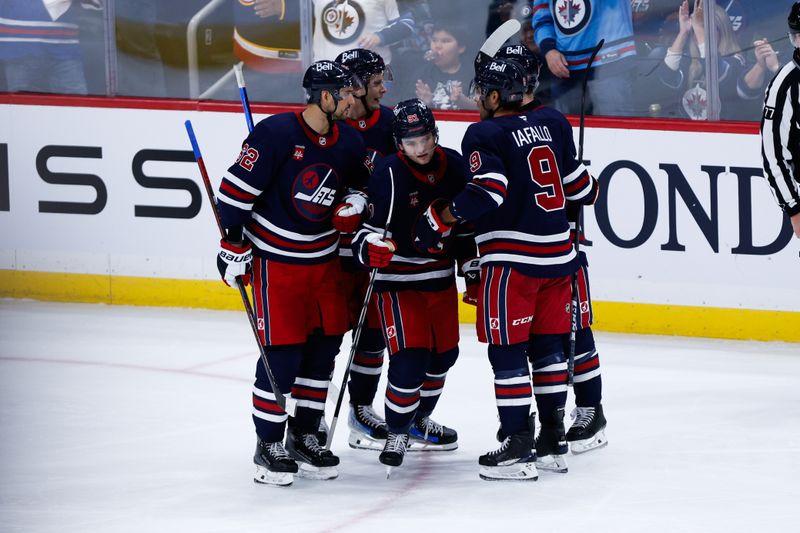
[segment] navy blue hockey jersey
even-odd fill
[[[244,225],[246,235],[253,244],[256,255],[283,262],[311,264],[322,263],[335,257],[340,236],[331,223],[332,212],[348,187],[363,189],[368,177],[365,145],[361,136],[347,124],[335,123],[328,136],[321,136],[308,127],[299,112],[278,114],[259,122],[244,142],[239,156],[223,178],[217,199],[223,227],[231,228]]]
[[[383,233],[393,198],[387,236],[395,241],[397,248],[389,266],[378,271],[375,280],[375,291],[402,290],[432,291],[445,289],[453,283],[455,271],[454,259],[464,260],[476,256],[472,230],[465,225],[457,225],[449,238],[443,253],[434,253],[421,250],[414,244],[416,223],[431,202],[440,198],[448,200],[454,198],[465,186],[470,176],[462,156],[452,149],[437,147],[434,160],[423,169],[409,161],[400,153],[388,156],[379,163],[370,178],[368,188],[370,217],[362,226],[353,242],[353,251],[357,253],[367,233],[374,232]]]
[[[391,108],[381,105],[378,110],[363,119],[355,120],[347,119],[346,123],[361,133],[367,148],[367,153],[372,163],[375,164],[382,158],[388,155],[395,153],[396,149],[392,134],[393,112]]]
[[[377,110],[368,116],[358,120],[347,119],[345,122],[360,133],[365,142],[370,169],[374,169],[375,165],[384,157],[395,152],[396,148],[393,140],[392,131],[393,114],[392,109],[381,105]],[[351,270],[357,267],[353,262],[351,245],[354,234],[342,233],[340,237],[339,253],[342,258],[342,265],[345,270]]]
[[[463,192],[452,201],[451,211],[457,218],[473,221],[482,264],[509,264],[527,275],[550,278],[571,274],[577,269],[576,255],[570,239],[570,228],[565,209],[566,202],[593,203],[597,193],[597,183],[582,163],[577,161],[571,126],[562,113],[551,108],[538,106],[526,112],[498,117],[472,124],[468,129],[462,142],[462,152],[469,163],[472,179]]]

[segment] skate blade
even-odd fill
[[[336,467],[316,467],[308,463],[302,462],[298,462],[299,469],[298,470],[297,476],[305,479],[318,480],[328,480],[338,478],[338,471]]]
[[[439,444],[413,437],[410,436],[406,450],[408,452],[433,452],[452,451],[458,449],[458,442],[455,442],[447,444]]]
[[[354,449],[362,449],[367,450],[382,451],[385,445],[385,439],[381,440],[375,439],[369,436],[359,432],[351,431],[348,441],[349,446]]]
[[[293,482],[293,473],[289,472],[273,472],[262,466],[256,464],[256,472],[254,475],[254,482],[258,484],[274,486],[290,486]]]
[[[395,467],[386,465],[388,466],[385,467],[386,474],[386,478],[387,480],[390,479],[392,472],[393,471]]]
[[[585,453],[592,450],[607,446],[608,442],[603,430],[601,430],[592,437],[593,438],[574,441],[569,443],[572,454],[578,454]]]
[[[494,467],[481,466],[479,472],[479,477],[484,480],[491,481],[538,481],[538,472],[535,462],[527,462],[525,463],[515,463],[511,465]]]
[[[537,468],[544,471],[559,473],[568,473],[568,467],[566,459],[564,455],[547,455],[549,456],[537,457],[535,464]]]

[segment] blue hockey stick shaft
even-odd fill
[[[240,99],[242,104],[248,129],[251,132],[254,128],[254,124],[248,96],[243,74],[241,64],[234,65],[234,67],[237,84],[239,88]]]

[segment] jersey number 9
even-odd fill
[[[563,209],[565,205],[565,197],[561,178],[554,153],[549,145],[540,145],[531,149],[528,156],[528,162],[532,181],[544,191],[536,193],[534,197],[536,204],[547,212]]]

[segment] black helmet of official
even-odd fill
[[[495,55],[494,57],[498,59],[505,59],[515,61],[522,66],[527,76],[527,87],[528,91],[533,92],[538,87],[541,64],[537,56],[525,46],[521,44],[503,46]]]
[[[339,92],[341,89],[351,87],[356,90],[360,85],[360,81],[351,73],[347,67],[332,61],[322,60],[313,63],[309,66],[304,75],[302,85],[305,91],[307,103],[319,104],[321,101],[321,94],[324,90],[330,92],[337,104],[341,98]]]
[[[397,146],[400,148],[402,139],[422,136],[428,133],[433,133],[438,144],[438,129],[435,123],[435,119],[431,110],[427,105],[418,98],[413,99],[405,100],[398,103],[393,110],[394,115],[392,127],[393,138]]]
[[[354,74],[360,78],[361,82],[365,85],[369,82],[372,76],[383,73],[385,74],[384,80],[391,80],[391,73],[380,55],[370,50],[361,48],[348,50],[343,52],[336,57],[335,62],[345,66]]]
[[[788,24],[790,29],[792,33],[800,33],[800,2],[795,2],[792,7],[790,13],[788,17]]]
[[[484,64],[477,73],[472,83],[471,93],[482,100],[493,91],[498,91],[501,104],[521,102],[527,89],[527,76],[522,66],[514,60],[496,58]]]

